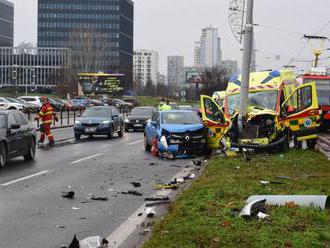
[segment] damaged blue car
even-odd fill
[[[168,111],[155,111],[151,119],[147,121],[144,133],[144,146],[146,151],[150,151],[155,155],[162,157],[175,158],[181,158],[188,157],[193,154],[203,153],[207,149],[206,144],[206,139],[207,131],[198,115],[194,111],[180,110],[172,110]]]

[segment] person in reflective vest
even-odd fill
[[[170,105],[169,106],[169,101],[167,100],[166,102],[165,99],[163,99],[164,100],[160,103],[159,110],[161,111],[165,111],[170,110],[172,109]]]
[[[41,109],[36,118],[37,119],[41,121],[40,128],[41,135],[40,136],[39,143],[43,143],[45,139],[45,136],[47,136],[50,145],[55,145],[54,138],[51,133],[51,125],[54,117],[54,121],[58,121],[58,119],[54,110],[50,103],[46,97],[41,97],[42,106]]]

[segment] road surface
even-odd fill
[[[174,164],[184,166],[188,160],[165,161],[154,157],[143,150],[143,133],[130,133],[121,138],[115,138],[111,140],[104,138],[85,139],[75,144],[55,147],[47,151],[38,149],[36,162],[25,163],[21,158],[10,161],[6,167],[0,170],[0,248],[18,248],[27,247],[40,248],[68,246],[75,233],[79,239],[94,235],[107,237],[144,203],[144,197],[154,193],[153,184],[160,180],[170,180],[181,168],[170,166]],[[75,197],[72,201],[61,197],[61,191],[74,190]],[[137,190],[143,193],[143,196],[134,196],[120,193],[128,190]],[[104,197],[108,197],[109,201],[93,201],[88,199],[92,195]],[[142,187],[134,188],[129,184],[133,181],[142,183]],[[64,137],[70,137],[70,129],[66,129],[60,134]]]

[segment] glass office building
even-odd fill
[[[72,62],[74,67],[81,72],[93,72],[102,71],[122,73],[126,75],[129,83],[125,88],[132,88],[133,54],[133,21],[134,5],[131,0],[38,0],[38,47],[68,47],[72,48]]]
[[[0,0],[0,47],[9,47],[13,46],[14,22],[14,4],[6,0]]]

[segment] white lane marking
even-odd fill
[[[42,171],[31,175],[16,179],[16,180],[11,181],[1,184],[1,186],[7,186],[15,183],[18,182],[28,179],[41,175],[48,173],[48,170],[44,170],[46,171]]]
[[[83,161],[86,160],[99,156],[103,155],[101,154],[103,153],[98,153],[87,157],[76,160],[69,163],[71,165],[73,165]]]
[[[124,242],[137,228],[147,217],[146,217],[144,213],[142,216],[138,216],[139,213],[143,213],[146,208],[144,204],[138,208],[133,214],[129,216],[127,220],[125,221],[106,238],[110,243],[109,242],[109,247],[112,248],[117,248],[121,246]],[[177,173],[172,179],[173,180],[176,178],[185,176],[193,170],[193,166],[192,168],[185,168]],[[158,190],[154,195],[158,195],[167,196],[172,192],[171,190],[163,189],[162,190]],[[155,207],[152,208],[155,209]]]
[[[134,142],[128,143],[125,144],[129,146],[133,145],[143,142],[143,140],[139,140]]]

